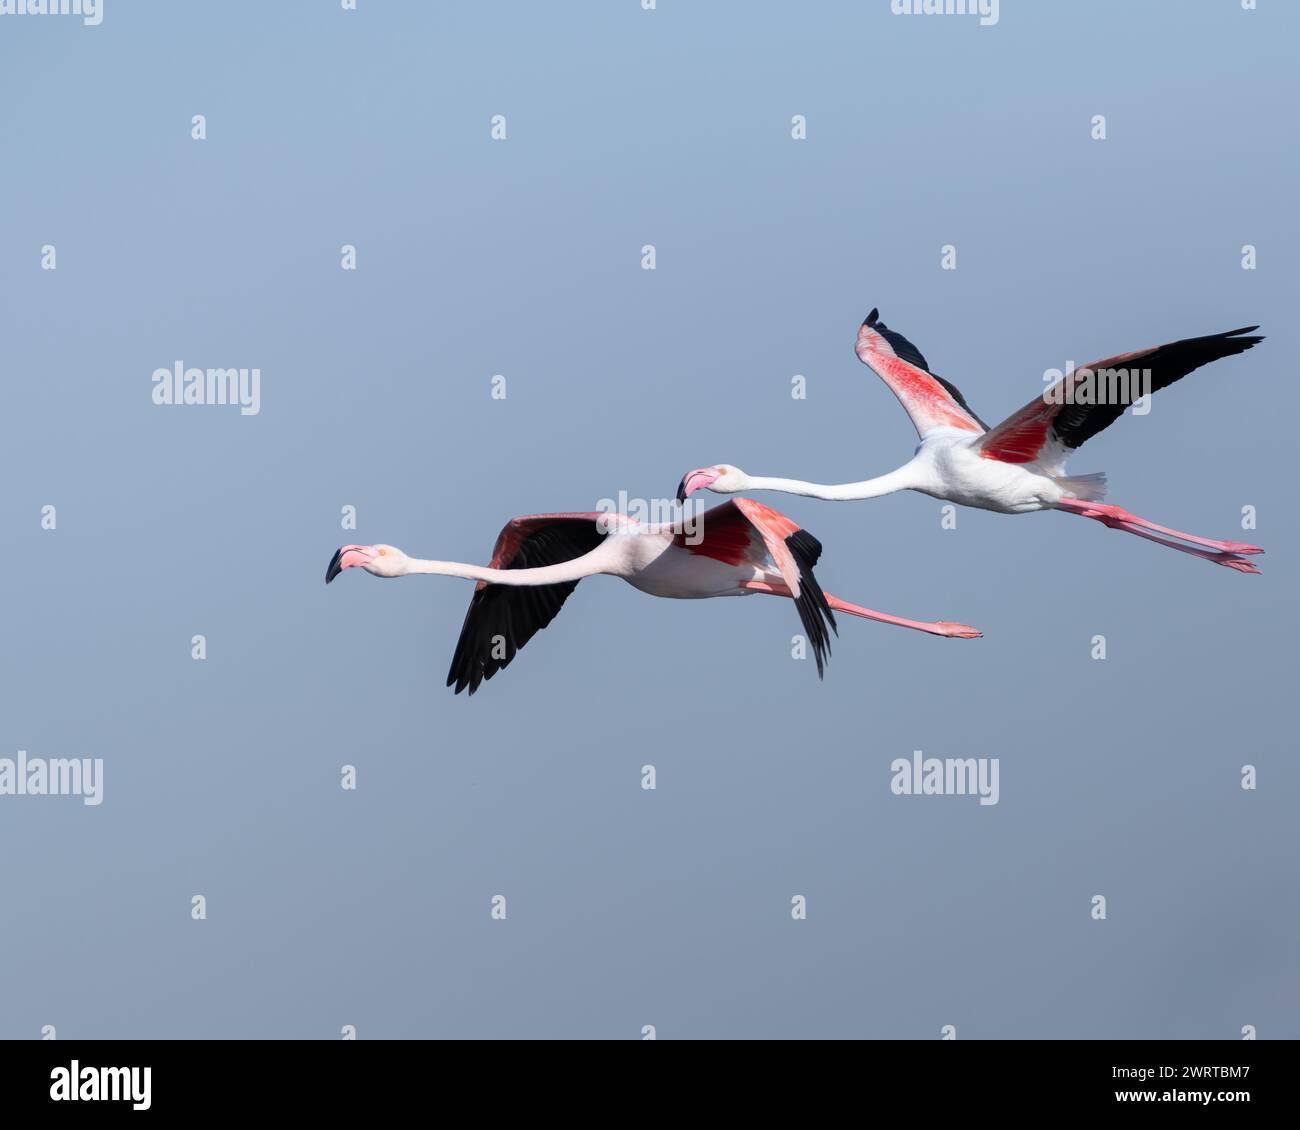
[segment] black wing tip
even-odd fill
[[[1199,350],[1205,359],[1199,364],[1207,364],[1211,361],[1230,356],[1239,355],[1265,340],[1265,336],[1252,333],[1260,327],[1256,326],[1243,327],[1197,339],[1191,344],[1191,348]]]
[[[1259,329],[1259,325],[1252,325],[1214,335],[1211,340],[1217,342],[1221,342],[1224,346],[1231,347],[1234,353],[1243,352],[1266,340],[1265,335],[1258,335],[1253,332]]]
[[[825,665],[831,654],[830,634],[826,630],[828,625],[834,634],[839,635],[833,612],[813,572],[813,566],[820,557],[822,547],[818,539],[806,530],[797,529],[784,540],[799,568],[800,592],[795,601],[800,618],[813,649],[819,679],[824,678]]]
[[[786,539],[787,546],[796,557],[800,565],[811,568],[817,563],[821,555],[823,547],[818,539],[808,531],[801,528],[791,533]]]
[[[466,691],[470,697],[476,692],[482,680],[481,674],[476,677],[474,671],[458,670],[454,664],[446,682],[446,686],[454,688],[453,694],[458,695]]]
[[[864,320],[862,324],[868,327],[874,327],[877,323],[879,317],[878,308],[873,307],[870,312]]]
[[[488,660],[466,649],[463,639],[458,644],[446,681],[446,686],[454,688],[453,694],[460,695],[463,691],[472,697],[485,680],[491,678],[499,668],[507,665],[513,656],[499,662],[499,667],[492,667]]]

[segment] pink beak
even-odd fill
[[[716,470],[709,468],[692,470],[684,476],[679,486],[677,494],[677,500],[682,503],[693,493],[698,490],[707,488],[720,477]]]
[[[327,569],[325,580],[326,585],[332,582],[339,573],[348,568],[367,564],[377,556],[375,549],[369,546],[348,545],[339,548],[334,555]]]

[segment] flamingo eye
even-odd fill
[[[386,550],[382,548],[378,548],[376,552],[376,556],[382,556],[386,555]]]

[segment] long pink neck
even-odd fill
[[[592,554],[587,554],[573,560],[552,566],[524,569],[497,569],[461,563],[418,559],[410,559],[408,574],[426,574],[448,576],[513,586],[540,586],[578,580],[605,571],[603,563]]]
[[[918,483],[909,464],[883,475],[859,482],[833,485],[813,483],[795,479],[751,476],[747,480],[746,489],[779,491],[792,494],[826,500],[852,500],[869,499],[912,488]]]

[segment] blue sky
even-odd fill
[[[1293,416],[1297,158],[1291,141],[1300,14],[1287,5],[1002,2],[998,19],[895,16],[879,2],[460,4],[109,4],[98,28],[69,17],[0,17],[0,364],[9,394],[0,437],[5,583],[0,756],[104,758],[104,801],[0,796],[0,959],[11,972],[0,1036],[301,1036],[492,1036],[709,1037],[1004,1037],[1298,1036],[1293,631],[1296,623],[1291,448],[1260,426]],[[1108,472],[1112,500],[1172,527],[1264,544],[1263,576],[1247,578],[1056,513],[1015,518],[964,510],[945,531],[938,501],[912,494],[848,505],[762,495],[824,542],[818,579],[839,596],[901,615],[978,624],[986,638],[951,642],[858,621],[843,624],[824,683],[791,653],[795,611],[773,600],[655,602],[608,577],[582,582],[555,623],[472,701],[442,686],[472,586],[440,578],[320,580],[340,542],[391,542],[418,556],[484,562],[508,517],[672,494],[682,471],[715,461],[828,483],[868,477],[906,460],[915,438],[894,398],[851,352],[858,322],[873,305],[994,421],[1041,389],[1043,371],[1177,338],[1261,323],[1265,344],[1197,373],[1087,444],[1071,470]],[[176,363],[261,369],[261,411],[153,405],[151,373]],[[1000,802],[891,794],[891,762],[925,755],[1000,759]],[[341,245],[357,247],[358,270],[340,271]]]

